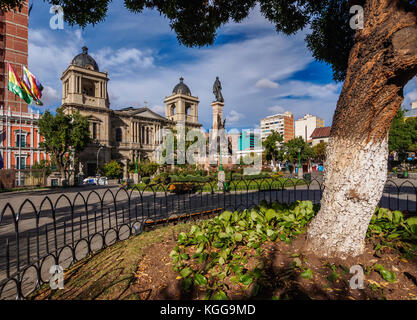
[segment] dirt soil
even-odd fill
[[[396,251],[386,252],[376,255],[371,244],[367,243],[365,254],[354,259],[342,260],[334,259],[330,260],[322,259],[305,252],[305,236],[301,235],[289,245],[280,241],[263,243],[264,254],[259,257],[253,249],[253,254],[247,263],[247,267],[262,264],[266,277],[260,282],[261,288],[256,297],[250,297],[255,282],[248,287],[241,284],[233,284],[228,277],[224,280],[228,287],[227,296],[232,299],[303,299],[333,300],[346,299],[355,300],[386,299],[417,300],[417,258],[407,260]],[[178,274],[172,270],[171,258],[169,254],[176,244],[176,238],[179,232],[190,229],[189,223],[157,229],[117,244],[71,267],[65,274],[65,290],[52,291],[46,286],[32,295],[31,299],[137,299],[141,300],[200,299],[205,298],[205,289],[197,288],[185,293],[181,289],[181,279]],[[361,265],[365,271],[364,280],[364,289],[350,289],[349,281],[353,275],[348,272],[353,265]],[[397,280],[393,283],[386,282],[377,271],[369,269],[376,264],[380,264],[385,268],[395,273]],[[300,273],[309,268],[313,272],[310,279],[303,278]]]

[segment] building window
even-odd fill
[[[146,128],[146,144],[149,144],[149,128]]]
[[[26,165],[26,156],[21,156],[20,158],[17,154],[15,157],[15,165],[16,169],[25,169]]]
[[[122,142],[122,130],[121,128],[117,128],[116,131],[116,142]]]
[[[97,139],[97,123],[92,123],[92,139],[95,140]]]
[[[26,142],[27,138],[26,140],[27,135],[22,133],[16,133],[16,147],[26,147]]]

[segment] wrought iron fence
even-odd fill
[[[234,180],[229,183],[227,190],[217,191],[217,183],[195,183],[182,194],[168,185],[151,185],[129,189],[123,188],[89,187],[85,190],[60,194],[60,190],[31,193],[31,197],[17,204],[10,200],[0,207],[0,299],[24,299],[34,290],[51,279],[50,267],[56,265],[67,268],[76,262],[119,241],[141,233],[146,228],[157,224],[192,220],[211,216],[225,210],[240,210],[246,208],[250,209],[262,200],[273,201],[277,200],[283,203],[291,203],[297,200],[310,200],[316,203],[320,202],[324,187],[319,180],[305,180],[264,178],[253,180]],[[416,186],[409,180],[399,184],[390,179],[386,184],[380,206],[395,210],[401,210],[408,214],[416,213],[417,191]]]

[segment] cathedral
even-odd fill
[[[202,128],[198,121],[198,111],[199,101],[198,97],[192,96],[191,91],[182,78],[174,88],[171,95],[165,98],[165,116],[160,115],[145,107],[140,108],[128,107],[117,110],[112,110],[107,89],[109,78],[107,71],[101,72],[97,63],[88,53],[88,49],[84,46],[81,53],[74,57],[71,63],[63,73],[61,79],[63,88],[61,109],[67,114],[77,112],[88,118],[92,143],[79,155],[80,169],[84,175],[93,176],[97,173],[97,165],[101,166],[105,163],[115,160],[123,164],[125,168],[125,175],[129,163],[146,159],[155,161],[155,150],[162,142],[161,129],[173,127],[179,122],[183,123],[190,128]]]

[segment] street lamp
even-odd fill
[[[299,148],[298,150],[299,152],[299,163],[298,176],[301,180],[303,177],[303,170],[301,164],[301,150],[303,149]]]
[[[100,151],[104,148],[104,145],[99,144],[98,146],[99,148],[98,147],[97,157],[96,172],[96,176],[98,176],[99,160],[99,155]]]

